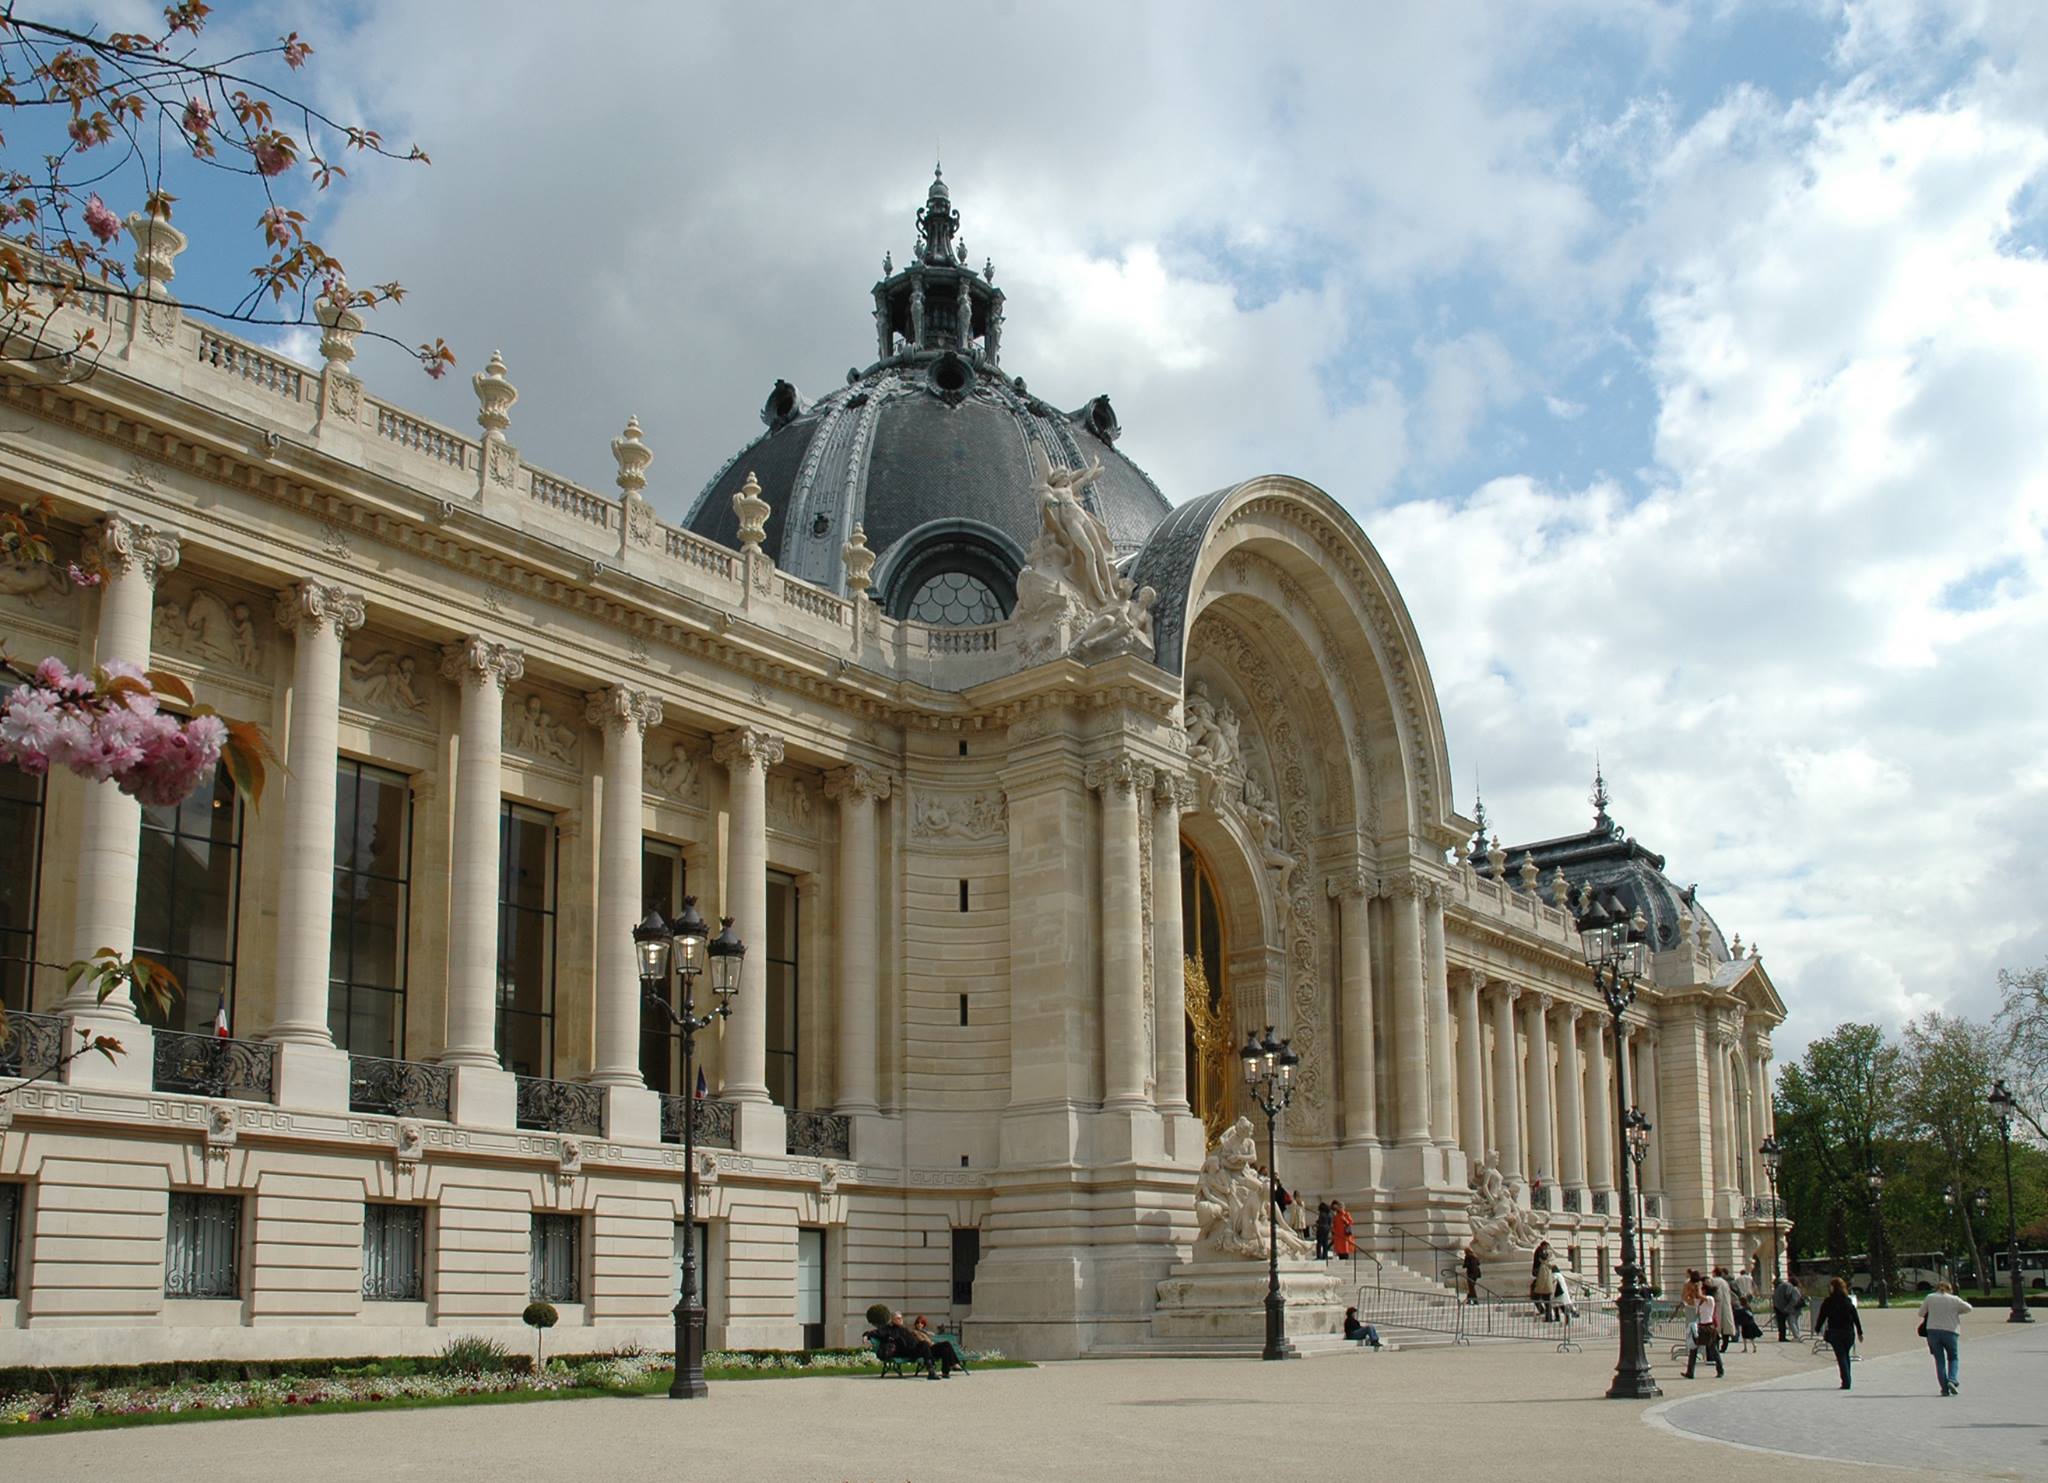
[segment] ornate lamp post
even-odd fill
[[[731,1013],[731,1002],[739,989],[745,948],[734,932],[732,918],[724,918],[717,938],[707,941],[707,928],[693,897],[686,897],[682,915],[670,923],[653,910],[633,932],[645,999],[661,1008],[683,1039],[686,1110],[684,1120],[684,1234],[680,1297],[673,1311],[675,1327],[675,1368],[668,1397],[678,1399],[702,1398],[709,1392],[702,1368],[706,1322],[697,1273],[694,1211],[697,1174],[695,1160],[694,1035]],[[701,1016],[695,1010],[693,984],[707,969],[716,1002]],[[678,1011],[668,990],[672,972],[681,978],[681,1007]]]
[[[1299,1058],[1287,1040],[1274,1041],[1272,1027],[1267,1025],[1263,1039],[1252,1033],[1239,1052],[1246,1088],[1266,1118],[1268,1130],[1268,1168],[1269,1282],[1265,1303],[1266,1324],[1263,1360],[1282,1360],[1297,1356],[1285,1332],[1285,1300],[1279,1284],[1277,1249],[1277,1207],[1279,1187],[1275,1147],[1277,1116],[1290,1104]]]
[[[1987,1101],[1998,1116],[2004,1163],[2008,1221],[2008,1258],[2010,1266],[2010,1309],[2008,1323],[2029,1323],[2034,1320],[2025,1302],[2022,1272],[2018,1248],[2012,1172],[2010,1138],[2015,1099],[2002,1077],[1997,1079]]]
[[[1773,1252],[1772,1282],[1774,1286],[1781,1278],[1781,1245],[1779,1235],[1779,1221],[1778,1180],[1782,1159],[1782,1149],[1774,1133],[1768,1133],[1759,1148],[1759,1155],[1765,1169],[1770,1190],[1770,1210]]]
[[[1618,1364],[1607,1397],[1623,1399],[1649,1399],[1662,1395],[1648,1364],[1646,1335],[1649,1306],[1638,1251],[1638,1228],[1629,1181],[1636,1155],[1626,1142],[1632,1135],[1631,1111],[1647,1139],[1649,1124],[1631,1105],[1622,1019],[1637,997],[1636,983],[1647,968],[1646,924],[1639,910],[1630,917],[1620,900],[1610,892],[1604,899],[1595,897],[1578,921],[1585,961],[1609,1010],[1612,1022],[1617,1105],[1626,1156],[1619,1160],[1622,1187],[1619,1192],[1622,1214],[1621,1288],[1617,1306],[1620,1332]]]
[[[1880,1167],[1873,1165],[1865,1176],[1871,1196],[1871,1260],[1873,1280],[1880,1308],[1888,1306],[1889,1293],[1884,1252],[1884,1234],[1881,1206],[1881,1197],[1886,1177]]]
[[[1643,1200],[1641,1169],[1647,1155],[1653,1125],[1638,1106],[1631,1105],[1621,1119],[1625,1151],[1634,1174],[1636,1185],[1634,1206],[1642,1266],[1647,1286],[1649,1261],[1647,1234],[1642,1208]],[[1626,1202],[1627,1196],[1625,1187],[1621,1197]]]

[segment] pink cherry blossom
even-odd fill
[[[291,164],[291,155],[280,141],[280,136],[266,135],[258,137],[251,146],[253,158],[259,173],[265,176],[275,176],[287,170]]]
[[[67,565],[65,573],[67,580],[75,587],[84,588],[95,587],[101,584],[103,577],[102,573],[85,569],[75,562]]]
[[[114,213],[96,192],[89,196],[84,213],[84,220],[87,227],[103,245],[110,242],[120,235],[121,225]]]
[[[203,137],[216,123],[215,110],[200,98],[189,98],[183,114],[182,125],[185,130],[196,138]]]

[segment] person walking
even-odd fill
[[[1814,1322],[1835,1354],[1840,1376],[1840,1389],[1851,1390],[1851,1348],[1864,1335],[1860,1315],[1850,1296],[1847,1284],[1841,1277],[1831,1278],[1829,1292],[1816,1314]]]
[[[1796,1342],[1798,1337],[1798,1311],[1804,1300],[1804,1295],[1788,1275],[1781,1278],[1774,1288],[1772,1297],[1773,1313],[1778,1333],[1778,1343]]]
[[[1477,1289],[1482,1270],[1480,1262],[1469,1243],[1463,1250],[1462,1260],[1468,1304],[1476,1305],[1480,1300]]]
[[[1699,1355],[1703,1351],[1711,1358],[1718,1378],[1725,1378],[1725,1368],[1717,1325],[1717,1299],[1711,1286],[1702,1284],[1698,1286],[1698,1306],[1691,1334],[1684,1377],[1694,1379]]]
[[[1532,1258],[1532,1275],[1530,1294],[1539,1315],[1546,1322],[1552,1321],[1555,1272],[1550,1244],[1542,1240],[1535,1249]]]
[[[1306,1237],[1311,1227],[1311,1220],[1306,1206],[1297,1188],[1293,1193],[1292,1201],[1288,1208],[1288,1225],[1297,1235]]]
[[[1334,1200],[1331,1207],[1332,1232],[1331,1239],[1331,1253],[1337,1257],[1351,1262],[1355,1261],[1356,1246],[1353,1234],[1354,1221],[1341,1200]]]
[[[1725,1266],[1715,1266],[1707,1283],[1715,1302],[1715,1326],[1718,1332],[1720,1349],[1725,1352],[1737,1336],[1734,1296]]]
[[[1332,1209],[1329,1201],[1320,1201],[1318,1207],[1314,1227],[1316,1260],[1327,1261],[1331,1254],[1334,1220]]]
[[[1933,1357],[1940,1394],[1945,1398],[1959,1393],[1959,1362],[1960,1324],[1962,1316],[1974,1310],[1972,1305],[1954,1294],[1951,1284],[1943,1281],[1924,1299],[1919,1309],[1919,1328]]]

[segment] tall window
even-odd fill
[[[643,848],[641,917],[653,910],[672,920],[681,913],[685,884],[685,873],[681,847],[664,841],[644,838]],[[669,1018],[659,1009],[642,1002],[641,1070],[648,1087],[658,1092],[683,1093],[688,1090],[675,1084],[680,1078],[680,1050]],[[672,976],[670,988],[674,991],[678,981]]]
[[[42,823],[43,778],[31,777],[12,766],[0,765],[0,1003],[10,1010],[32,1010],[41,827]]]
[[[498,962],[497,1050],[505,1069],[524,1075],[547,1076],[552,1073],[552,1029],[554,1000],[556,829],[552,814],[508,802],[502,804]]]
[[[554,1303],[580,1302],[580,1255],[581,1217],[573,1214],[537,1214],[533,1215],[530,1254],[530,1296],[532,1300]]]
[[[239,1298],[240,1196],[174,1190],[170,1197],[166,1255],[165,1296],[172,1298]]]
[[[173,1030],[203,1032],[213,1029],[217,1013],[225,1008],[232,1028],[242,819],[238,798],[226,767],[217,768],[212,788],[197,789],[178,805],[143,807],[134,952],[161,961],[174,973],[183,990],[164,1012],[146,1001],[137,1008],[153,1024]]]
[[[23,1186],[18,1183],[0,1184],[0,1298],[17,1297],[17,1257],[20,1241]]]
[[[425,1208],[415,1205],[365,1204],[364,1215],[362,1298],[374,1301],[422,1301],[424,1297],[425,1238]]]
[[[788,1109],[797,1106],[797,1062],[799,1038],[798,963],[799,924],[796,881],[792,876],[771,872],[767,878],[765,938],[767,977],[766,1079],[771,1100]]]
[[[389,1057],[402,1055],[409,886],[409,784],[404,775],[345,759],[338,763],[329,1007],[330,1030],[338,1047],[362,1055]]]

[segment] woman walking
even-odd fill
[[[1725,1368],[1717,1323],[1718,1302],[1713,1289],[1705,1284],[1689,1282],[1686,1289],[1697,1297],[1697,1308],[1692,1326],[1684,1377],[1694,1379],[1699,1355],[1704,1351],[1714,1363],[1717,1378],[1725,1377]]]
[[[1332,1204],[1332,1226],[1331,1251],[1336,1257],[1349,1261],[1355,1261],[1354,1219],[1344,1206],[1342,1200],[1334,1200]]]
[[[1959,1393],[1959,1356],[1960,1324],[1962,1316],[1972,1311],[1972,1305],[1955,1295],[1949,1282],[1940,1282],[1920,1305],[1920,1330],[1933,1357],[1940,1394],[1945,1398]]]
[[[1860,1315],[1850,1296],[1846,1282],[1840,1277],[1831,1279],[1828,1296],[1824,1299],[1814,1321],[1835,1355],[1840,1376],[1840,1389],[1851,1390],[1851,1347],[1864,1336]]]

